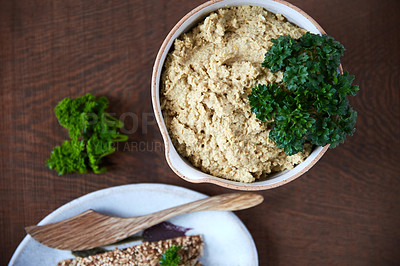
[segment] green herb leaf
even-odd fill
[[[289,36],[283,36],[270,40],[273,44],[266,54],[262,66],[269,68],[273,72],[284,71],[283,80],[280,84],[257,85],[248,96],[252,112],[262,121],[268,123],[272,129],[269,134],[270,139],[274,140],[278,148],[283,148],[288,155],[292,155],[302,151],[306,140],[313,144],[322,146],[329,144],[332,149],[344,141],[346,136],[354,134],[357,114],[349,105],[347,96],[356,94],[359,89],[357,85],[352,85],[354,78],[348,72],[338,73],[340,59],[343,54],[344,48],[341,44],[328,35],[316,35],[308,32],[298,39],[294,39]]]
[[[85,173],[91,170],[95,173],[100,173],[106,171],[106,168],[100,166],[102,158],[114,152],[116,148],[112,147],[114,143],[127,140],[128,136],[120,134],[117,130],[123,127],[123,123],[109,114],[105,112],[109,103],[106,97],[96,97],[89,93],[81,97],[74,99],[66,98],[59,102],[55,109],[55,112],[59,123],[69,131],[70,141],[66,141],[60,146],[55,147],[46,163],[49,168],[57,171],[60,175],[74,172],[81,173]]]
[[[160,265],[163,266],[177,266],[180,262],[181,264],[181,258],[178,253],[178,251],[183,247],[179,246],[172,245],[172,246],[165,251],[162,255],[160,259]]]
[[[47,160],[46,164],[49,168],[57,171],[59,175],[73,172],[82,173],[87,173],[88,171],[85,161],[87,160],[87,155],[84,151],[85,149],[85,145],[84,141],[73,140],[69,141],[64,141],[61,146],[56,146],[52,152],[49,159]]]

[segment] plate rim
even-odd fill
[[[37,225],[42,225],[47,223],[54,222],[52,220],[57,218],[58,215],[67,210],[74,207],[79,205],[80,202],[89,200],[93,197],[98,197],[107,194],[111,193],[115,193],[115,191],[121,190],[123,191],[142,186],[145,187],[162,188],[166,188],[176,190],[193,195],[198,196],[202,198],[210,197],[203,193],[190,189],[180,186],[168,184],[158,183],[135,183],[109,187],[93,191],[76,198],[60,206],[50,213],[43,218]],[[230,211],[226,211],[231,218],[235,220],[240,227],[247,235],[253,252],[254,252],[256,265],[259,263],[258,256],[258,251],[253,238],[251,234],[247,228],[237,215]],[[26,234],[26,235],[16,248],[10,260],[8,265],[14,265],[19,256],[24,249],[29,243],[29,242],[34,240],[30,235]]]

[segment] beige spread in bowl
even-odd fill
[[[311,146],[306,144],[304,152],[289,156],[285,154],[283,150],[276,147],[274,142],[268,138],[269,130],[266,123],[259,121],[250,109],[248,95],[256,84],[278,82],[282,80],[282,72],[272,73],[261,65],[265,54],[272,44],[269,40],[282,35],[290,35],[296,39],[307,31],[290,23],[280,14],[274,14],[261,7],[249,6],[240,6],[220,9],[212,13],[189,32],[175,40],[173,49],[168,55],[164,65],[160,95],[163,115],[171,140],[179,153],[202,171],[215,176],[242,182],[252,182],[265,177],[271,173],[291,169],[302,161],[310,154]]]

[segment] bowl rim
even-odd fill
[[[169,155],[170,151],[170,144],[169,135],[167,131],[166,126],[161,116],[161,107],[158,103],[159,96],[157,93],[157,76],[162,57],[172,37],[189,18],[203,9],[209,6],[227,0],[210,0],[196,7],[190,11],[176,23],[165,38],[158,52],[153,66],[151,84],[151,95],[154,114],[164,142],[166,159],[169,166],[180,178],[192,183],[211,183],[223,187],[236,190],[253,191],[265,190],[278,187],[295,180],[309,170],[323,155],[329,147],[329,144],[324,146],[314,159],[310,162],[301,170],[295,174],[276,183],[255,185],[258,182],[248,183],[240,182],[213,176],[204,178],[194,179],[187,177],[180,172],[172,163]],[[301,14],[315,26],[321,34],[326,34],[322,27],[310,16],[300,8],[284,0],[269,0],[285,5]],[[342,68],[340,65],[340,72],[342,72]],[[195,170],[205,173],[199,169]],[[181,158],[183,159],[181,155],[176,151]]]

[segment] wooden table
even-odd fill
[[[7,1],[0,1],[0,106],[2,121],[0,125],[0,265],[6,264],[25,235],[24,227],[36,223],[60,206],[86,193],[113,186],[136,183],[163,183],[181,186],[211,195],[230,192],[230,190],[208,184],[194,184],[183,181],[171,171],[165,160],[161,136],[155,122],[150,99],[150,82],[153,63],[157,52],[165,36],[180,18],[204,1],[163,1],[47,0],[39,1],[21,0]],[[292,3],[311,15],[327,32],[341,42],[347,49],[342,61],[344,68],[354,75],[361,89],[357,97],[351,98],[351,104],[359,113],[356,134],[334,150],[329,150],[311,170],[300,178],[282,187],[260,192],[265,198],[265,203],[258,207],[236,213],[252,233],[258,250],[260,265],[394,265],[400,263],[400,171],[399,118],[400,35],[398,31],[400,6],[399,0],[334,0],[328,1],[306,0],[293,0]],[[61,143],[67,136],[56,120],[53,110],[58,101],[67,96],[78,97],[87,92],[110,98],[110,109],[117,117],[127,113],[126,128],[133,129],[127,145],[119,146],[119,151],[109,158],[109,171],[104,174],[75,174],[59,176],[44,165],[53,147]]]

